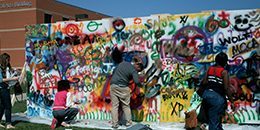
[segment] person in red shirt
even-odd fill
[[[52,121],[51,128],[52,129],[54,129],[59,126],[69,127],[72,120],[75,118],[79,111],[78,108],[74,108],[72,107],[75,103],[70,100],[72,99],[71,96],[72,96],[70,92],[69,93],[70,85],[70,81],[66,80],[62,80],[58,81],[58,91],[55,96],[54,104],[53,109],[53,117],[54,117]]]
[[[225,110],[227,107],[227,102],[226,95],[231,103],[231,107],[235,112],[235,108],[233,99],[229,90],[230,85],[229,84],[229,80],[228,71],[223,68],[227,65],[228,57],[225,53],[222,52],[218,54],[217,55],[215,59],[216,64],[212,66],[210,66],[203,81],[203,84],[207,84],[207,89],[203,92],[202,96],[203,100],[204,101],[207,108],[207,113],[209,126],[209,130],[223,130],[222,125],[221,118],[224,114]]]

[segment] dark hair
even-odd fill
[[[123,60],[122,52],[116,47],[115,47],[112,52],[111,55],[113,60],[115,64],[118,64],[122,62]]]
[[[70,89],[70,81],[68,80],[61,80],[59,81],[58,82],[58,91],[61,91]]]
[[[7,58],[10,58],[10,55],[6,53],[1,54]]]
[[[9,67],[9,69],[12,69],[10,62],[8,62],[5,60],[9,58],[10,59],[11,58],[9,54],[5,53],[4,53],[0,55],[0,61],[1,67],[3,70],[4,72],[6,68]]]
[[[221,65],[223,67],[227,64],[228,58],[228,57],[225,53],[221,52],[218,54],[217,55],[215,58],[215,60],[216,64]]]

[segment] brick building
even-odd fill
[[[110,17],[110,16],[85,9],[64,3],[53,0],[0,0],[0,53],[7,53],[11,55],[11,60],[12,66],[17,67],[22,67],[24,63],[25,59],[25,25],[34,24],[48,23],[52,23],[57,21],[76,20],[98,20],[104,18]]]

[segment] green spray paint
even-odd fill
[[[171,27],[171,31],[168,32],[168,35],[172,35],[175,34],[176,30],[176,25],[172,22],[170,22],[169,25]]]

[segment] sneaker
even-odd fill
[[[51,124],[51,128],[52,130],[56,128],[57,123],[57,119],[55,118],[54,117]]]
[[[203,130],[207,130],[207,125],[208,124],[204,123],[202,125],[201,123],[200,129]]]
[[[0,128],[5,128],[5,126],[1,124],[0,123]]]
[[[132,121],[127,121],[126,126],[127,127],[131,126],[132,125]]]
[[[15,129],[15,127],[10,124],[9,123],[6,127],[6,129]]]
[[[119,125],[113,125],[112,128],[114,129],[118,129]]]
[[[70,127],[70,124],[66,123],[67,122],[63,122],[60,124],[64,127]]]

